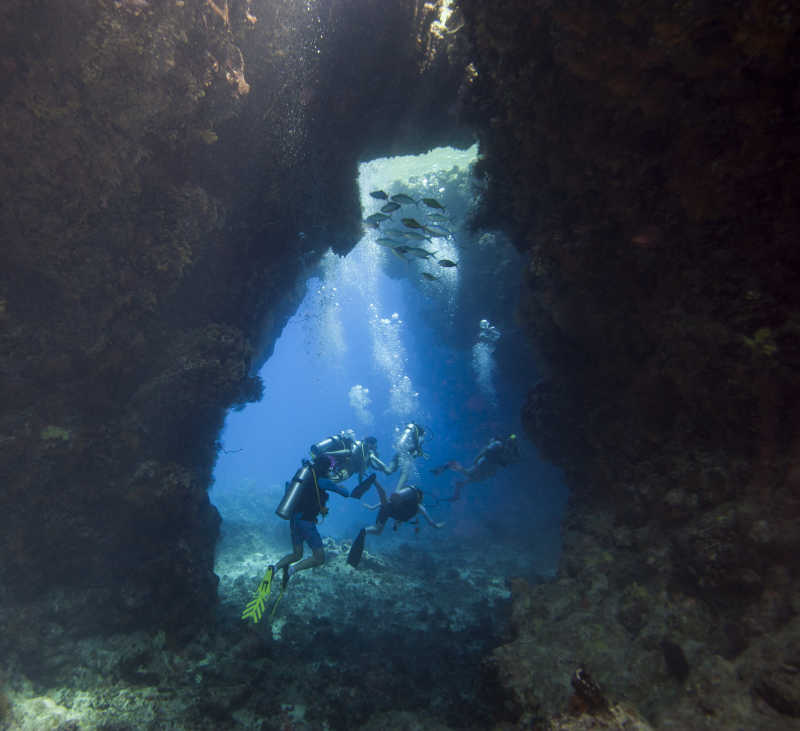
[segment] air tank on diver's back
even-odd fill
[[[276,514],[283,519],[290,519],[294,511],[294,508],[304,489],[312,468],[309,463],[305,463],[301,468],[297,470],[291,481],[287,483],[285,493],[276,510]]]

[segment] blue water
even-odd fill
[[[479,324],[459,311],[460,269],[437,269],[435,262],[402,263],[374,242],[377,233],[369,233],[345,259],[328,253],[319,271],[307,281],[304,300],[283,331],[260,374],[265,386],[263,400],[227,416],[211,497],[220,508],[224,520],[267,522],[286,525],[285,550],[289,550],[288,525],[273,513],[290,479],[313,443],[349,427],[359,437],[375,435],[382,460],[389,463],[397,430],[410,420],[423,424],[428,433],[424,447],[430,458],[416,460],[417,473],[409,480],[423,488],[426,506],[434,519],[447,522],[436,538],[447,537],[466,549],[485,550],[487,539],[549,556],[555,565],[558,554],[558,527],[566,497],[559,471],[541,460],[522,432],[518,414],[525,395],[515,376],[525,372],[522,382],[533,383],[536,363],[513,359],[504,366],[485,348],[476,364],[472,345],[478,342]],[[453,472],[433,477],[429,468],[454,458],[467,465],[490,437],[517,433],[523,460],[483,483],[467,485],[457,503],[439,502],[452,493]],[[322,535],[338,539],[353,538],[361,526],[373,522],[376,514],[365,510],[358,502],[331,495],[329,516],[318,526]],[[417,536],[409,525],[387,532],[371,541],[374,550],[412,539],[424,546],[436,532],[425,525]],[[457,233],[454,240],[433,242],[440,255],[457,259],[467,233]],[[470,204],[468,189],[450,192],[450,215],[459,220]],[[365,215],[377,208],[366,192],[384,181],[361,181]],[[422,282],[419,271],[435,272],[441,281]],[[440,197],[447,194],[433,176],[428,183]],[[443,328],[461,328],[464,338],[448,337]],[[391,491],[398,474],[378,479]],[[486,312],[498,313],[498,302],[485,302]],[[502,321],[513,322],[513,311],[499,313]],[[363,498],[368,502],[378,502],[374,491]],[[351,489],[356,483],[355,476],[344,484]]]

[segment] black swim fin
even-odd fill
[[[366,531],[362,528],[357,537],[353,543],[347,558],[347,562],[353,567],[357,567],[361,559],[363,552],[365,543]]]
[[[372,473],[352,490],[350,497],[360,499],[374,483],[376,479],[376,473]]]

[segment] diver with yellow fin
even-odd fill
[[[324,564],[325,554],[321,538],[316,526],[318,516],[327,514],[328,492],[335,492],[345,497],[349,496],[348,491],[329,478],[332,461],[328,455],[321,454],[311,463],[305,462],[287,485],[285,494],[276,511],[278,516],[290,521],[292,552],[283,557],[274,565],[269,567],[252,600],[246,606],[241,618],[258,622],[263,615],[265,602],[269,596],[275,573],[282,571],[281,589],[270,614],[271,618],[288,584],[289,578],[297,572]],[[312,556],[303,559],[304,543],[308,543],[312,551]]]

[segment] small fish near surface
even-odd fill
[[[446,210],[444,206],[443,206],[436,200],[432,198],[423,198],[422,201],[426,206],[436,209],[442,210]]]
[[[399,203],[394,202],[390,202],[382,206],[380,210],[385,213],[389,213],[397,210],[401,207]]]
[[[394,230],[387,230],[386,232],[391,235],[393,235],[408,239],[419,241],[424,240],[430,241],[431,238],[415,231],[411,231],[405,230],[406,231]]]
[[[443,260],[439,260],[438,264],[443,267],[456,267],[457,263],[452,261],[448,259],[441,259]]]
[[[418,247],[402,247],[406,250],[402,253],[407,253],[417,258],[422,259],[426,259],[431,258],[435,256],[436,252],[430,252]]]
[[[441,226],[429,225],[425,226],[424,230],[432,236],[437,237],[448,237],[452,236],[452,232],[449,230]]]
[[[411,204],[417,205],[417,201],[405,194],[395,194],[390,197],[391,201],[402,205]]]
[[[377,190],[369,193],[370,196],[376,199],[382,200],[386,200],[388,197],[387,193],[382,190]]]
[[[407,247],[401,245],[390,248],[390,251],[396,256],[403,261],[408,263],[410,261],[404,257],[403,255]]]
[[[426,280],[429,281],[440,281],[440,277],[437,277],[427,272],[421,272],[421,277]]]
[[[364,219],[366,223],[371,224],[377,224],[392,217],[381,213],[374,213]]]
[[[436,223],[447,224],[452,223],[449,217],[443,214],[435,213],[429,213],[428,218]]]
[[[380,237],[374,240],[377,244],[388,248],[394,248],[403,246],[403,243],[386,237]]]
[[[424,226],[414,219],[412,218],[402,218],[402,222],[406,227],[416,229],[424,229]]]

